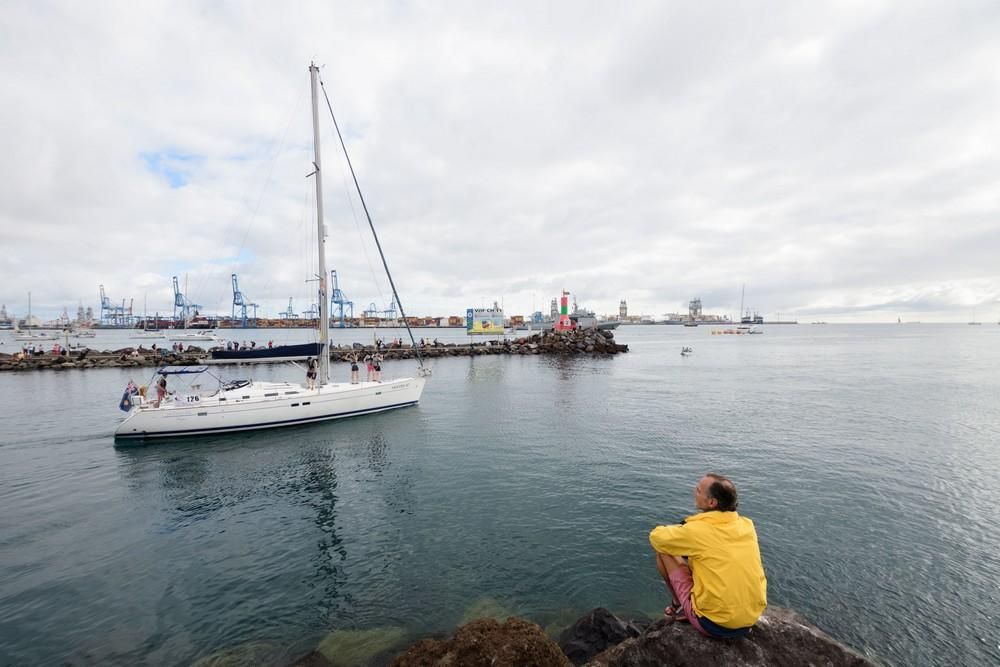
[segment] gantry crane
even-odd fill
[[[348,300],[343,292],[339,287],[337,272],[336,270],[331,270],[331,282],[332,286],[331,307],[331,326],[342,328],[348,326],[349,322],[345,322],[345,316],[347,320],[353,320],[353,309],[354,305],[353,301]],[[345,315],[345,309],[350,313]]]
[[[289,297],[289,302],[288,306],[287,311],[279,312],[279,316],[283,319],[294,319],[299,318],[297,314],[293,312],[293,297]]]
[[[257,327],[257,309],[260,304],[249,302],[239,289],[237,274],[232,273],[233,303],[231,321],[235,322],[237,318],[236,313],[237,306],[240,308],[242,328],[248,328],[248,321],[247,308],[253,308],[253,315],[250,326]]]
[[[172,280],[174,292],[174,307],[173,318],[176,323],[178,316],[178,309],[180,307],[181,319],[186,327],[192,310],[196,315],[202,307],[200,304],[191,303],[180,290],[177,276],[173,276]]]

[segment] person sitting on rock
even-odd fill
[[[733,638],[745,636],[766,608],[766,579],[761,560],[757,536],[753,522],[737,513],[737,492],[732,480],[710,472],[700,480],[694,490],[695,506],[700,512],[686,518],[680,525],[658,526],[651,531],[649,540],[656,553],[657,569],[674,596],[672,605],[666,608],[665,615],[676,620],[687,620],[700,632],[708,637]]]

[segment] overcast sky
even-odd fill
[[[1000,321],[1000,4],[993,2],[363,2],[4,2],[0,12],[0,65],[4,92],[0,109],[0,302],[23,317],[30,289],[34,313],[46,319],[81,304],[99,309],[98,284],[114,302],[133,298],[135,312],[172,312],[172,275],[207,312],[230,313],[234,271],[246,296],[272,317],[293,299],[296,313],[309,307],[316,272],[308,64],[317,61],[408,315],[448,315],[501,300],[508,314],[528,314],[565,289],[599,313],[612,313],[625,298],[631,313],[662,317],[700,296],[706,312],[736,315],[744,283],[747,309],[801,321]],[[356,311],[388,305],[390,293],[326,112],[322,116],[328,257]]]

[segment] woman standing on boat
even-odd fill
[[[165,398],[167,394],[167,383],[165,375],[161,375],[158,381],[156,386],[157,392],[157,397],[155,407],[159,407],[161,403]]]
[[[359,384],[359,375],[358,356],[359,355],[355,354],[350,357],[351,363],[351,384]]]
[[[364,361],[366,364],[367,375],[366,376],[366,381],[368,382],[372,381],[373,377],[374,370],[373,359],[373,355],[369,353],[364,356]]]

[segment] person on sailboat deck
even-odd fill
[[[317,363],[316,359],[310,357],[308,360],[307,375],[307,389],[316,389],[317,367]]]
[[[167,393],[167,385],[166,376],[161,375],[157,383],[157,398],[155,403],[155,407],[159,407],[162,400],[166,397]]]
[[[372,354],[366,354],[364,358],[365,363],[367,372],[366,379],[368,382],[372,381],[374,371],[373,358]]]
[[[359,375],[358,356],[359,355],[355,354],[350,357],[351,363],[351,383],[356,385],[359,381]]]
[[[381,382],[381,365],[384,358],[382,354],[376,354],[373,358],[374,381]]]
[[[737,513],[737,491],[732,481],[721,475],[708,473],[698,483],[694,490],[695,505],[700,512],[686,518],[680,525],[658,526],[651,531],[649,539],[656,554],[656,566],[674,599],[664,612],[667,617],[677,621],[686,620],[702,635],[719,638],[737,638],[747,635],[766,607],[766,579],[761,560],[757,536],[753,522]]]

